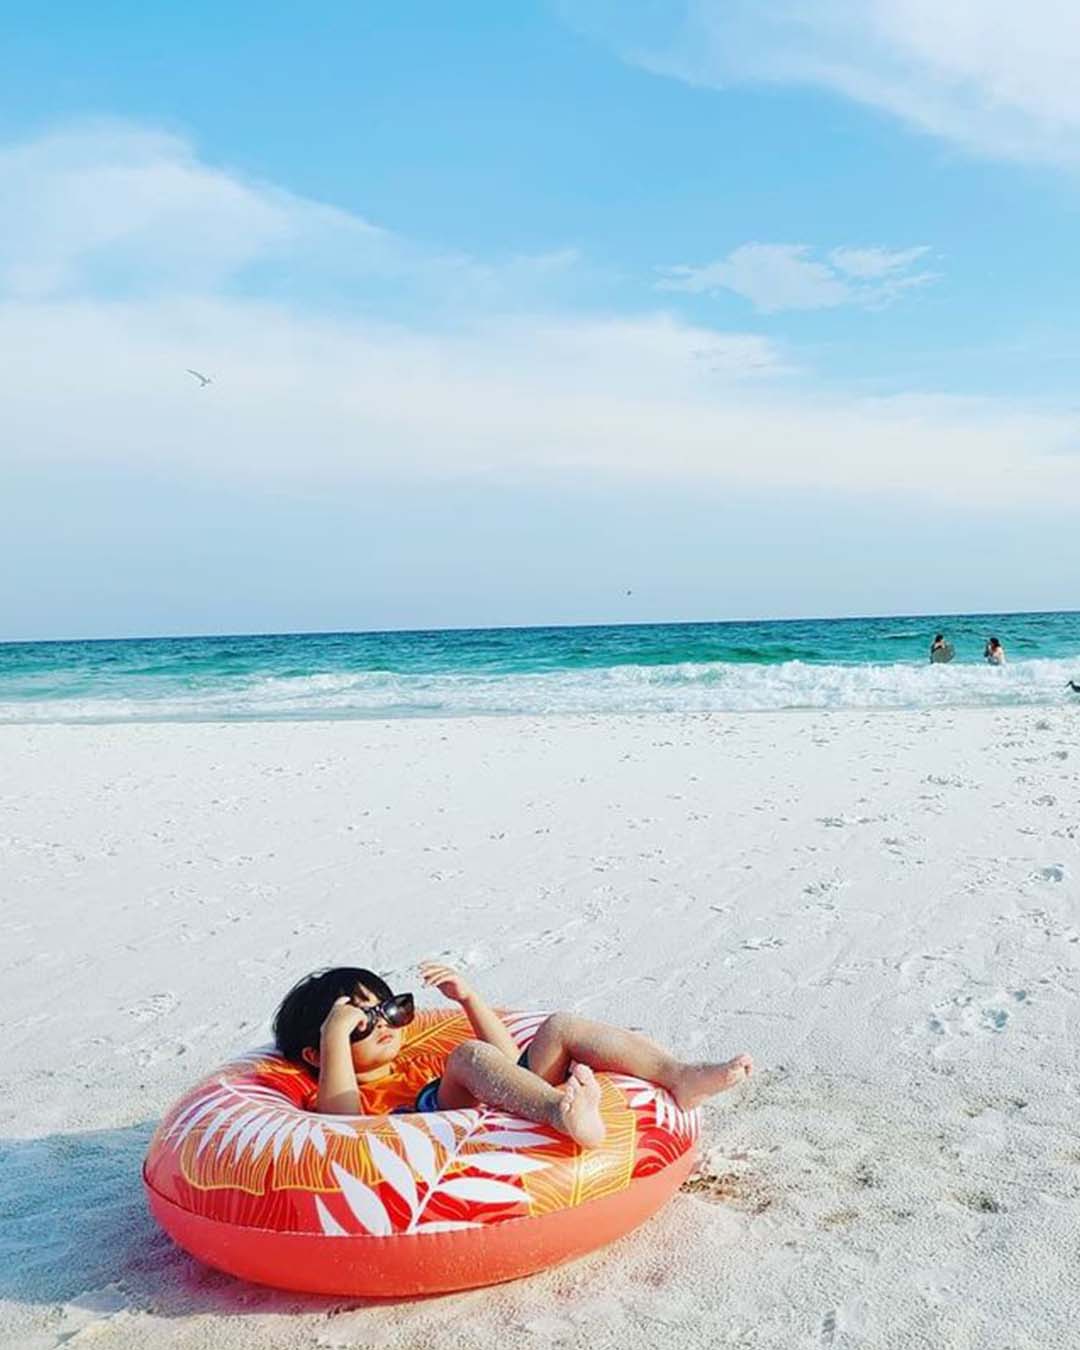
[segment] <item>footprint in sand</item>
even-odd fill
[[[800,912],[814,914],[834,920],[838,919],[838,892],[850,884],[847,880],[833,878],[809,883],[803,886],[802,893],[808,901],[800,907]]]
[[[1038,869],[1032,874],[1031,879],[1057,883],[1063,882],[1068,874],[1065,866],[1061,864],[1051,864]]]
[[[777,936],[763,936],[744,940],[741,944],[742,950],[755,951],[777,948],[785,946],[785,940]]]
[[[152,1021],[168,1015],[178,1007],[179,1001],[172,992],[164,992],[149,996],[125,1010],[135,1021],[144,1022]]]
[[[709,1163],[704,1163],[681,1187],[682,1192],[693,1195],[706,1202],[722,1205],[754,1215],[761,1214],[774,1203],[775,1197],[766,1184],[756,1176],[735,1170],[721,1170]]]
[[[925,783],[937,786],[963,788],[974,788],[980,786],[976,783],[957,775],[928,774],[921,780]]]
[[[902,836],[885,836],[882,841],[885,851],[906,863],[913,862],[919,866],[926,860],[920,857],[910,857],[910,850],[925,841],[923,836],[906,837]]]
[[[810,897],[819,898],[825,897],[850,885],[848,880],[840,878],[827,878],[822,880],[808,883],[802,887],[803,894]]]
[[[932,1305],[938,1306],[957,1302],[958,1290],[964,1287],[963,1272],[960,1266],[939,1265],[921,1268],[914,1271],[912,1275],[912,1285],[925,1300]]]
[[[1015,921],[1028,922],[1041,932],[1048,938],[1073,944],[1080,943],[1080,935],[1074,927],[1063,927],[1044,909],[1038,908],[1023,912]],[[1014,921],[1011,916],[1003,916],[1004,921]]]
[[[959,994],[933,1008],[927,1020],[927,1031],[936,1038],[966,1038],[977,1033],[993,1035],[1003,1033],[1007,1028],[1012,1015],[1008,1005],[1025,1005],[1030,1001],[1026,989],[1004,991],[992,1002],[980,1005],[970,995]]]
[[[954,1198],[967,1208],[981,1214],[996,1214],[1002,1212],[1004,1206],[988,1193],[983,1191],[957,1193]]]
[[[113,1333],[120,1334],[120,1328],[132,1316],[129,1296],[119,1283],[111,1283],[99,1289],[84,1291],[54,1310],[53,1345],[57,1347],[76,1343],[80,1344]]]
[[[836,1345],[838,1333],[848,1343],[862,1341],[868,1330],[867,1306],[862,1298],[856,1297],[840,1307],[828,1310],[823,1317],[820,1332],[820,1343],[825,1346]]]

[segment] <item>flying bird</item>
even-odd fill
[[[212,383],[212,378],[201,373],[193,369],[186,368],[186,373],[188,373],[198,380],[201,388],[206,386]]]

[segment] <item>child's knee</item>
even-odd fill
[[[544,1022],[539,1030],[560,1043],[564,1043],[571,1039],[579,1024],[579,1019],[573,1014],[566,1011],[559,1011],[550,1015]]]
[[[495,1048],[479,1040],[467,1040],[453,1048],[446,1059],[446,1071],[459,1073],[466,1072],[489,1061],[492,1053],[498,1054]]]

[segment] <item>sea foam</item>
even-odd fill
[[[1017,662],[1001,668],[972,664],[811,664],[796,660],[775,664],[688,662],[515,673],[464,672],[318,671],[303,675],[227,676],[182,688],[172,681],[156,687],[149,680],[121,695],[102,691],[0,701],[1,722],[91,722],[279,719],[680,712],[751,712],[796,709],[979,707],[999,705],[1053,705],[1077,698],[1066,690],[1066,680],[1076,674],[1076,662],[1044,659]]]

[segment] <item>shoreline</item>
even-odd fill
[[[519,710],[417,711],[389,714],[382,710],[329,712],[321,708],[307,714],[292,712],[277,717],[263,713],[222,715],[37,718],[0,720],[0,732],[50,728],[105,729],[135,727],[179,727],[282,726],[305,727],[313,725],[428,723],[446,722],[451,724],[517,721],[559,724],[576,720],[702,720],[722,718],[812,716],[885,716],[892,717],[1020,712],[1036,714],[1064,712],[1080,707],[1077,694],[1064,689],[1054,701],[977,703],[891,704],[796,705],[772,707],[659,709],[639,708],[556,709],[548,711]],[[901,671],[925,667],[897,666]]]

